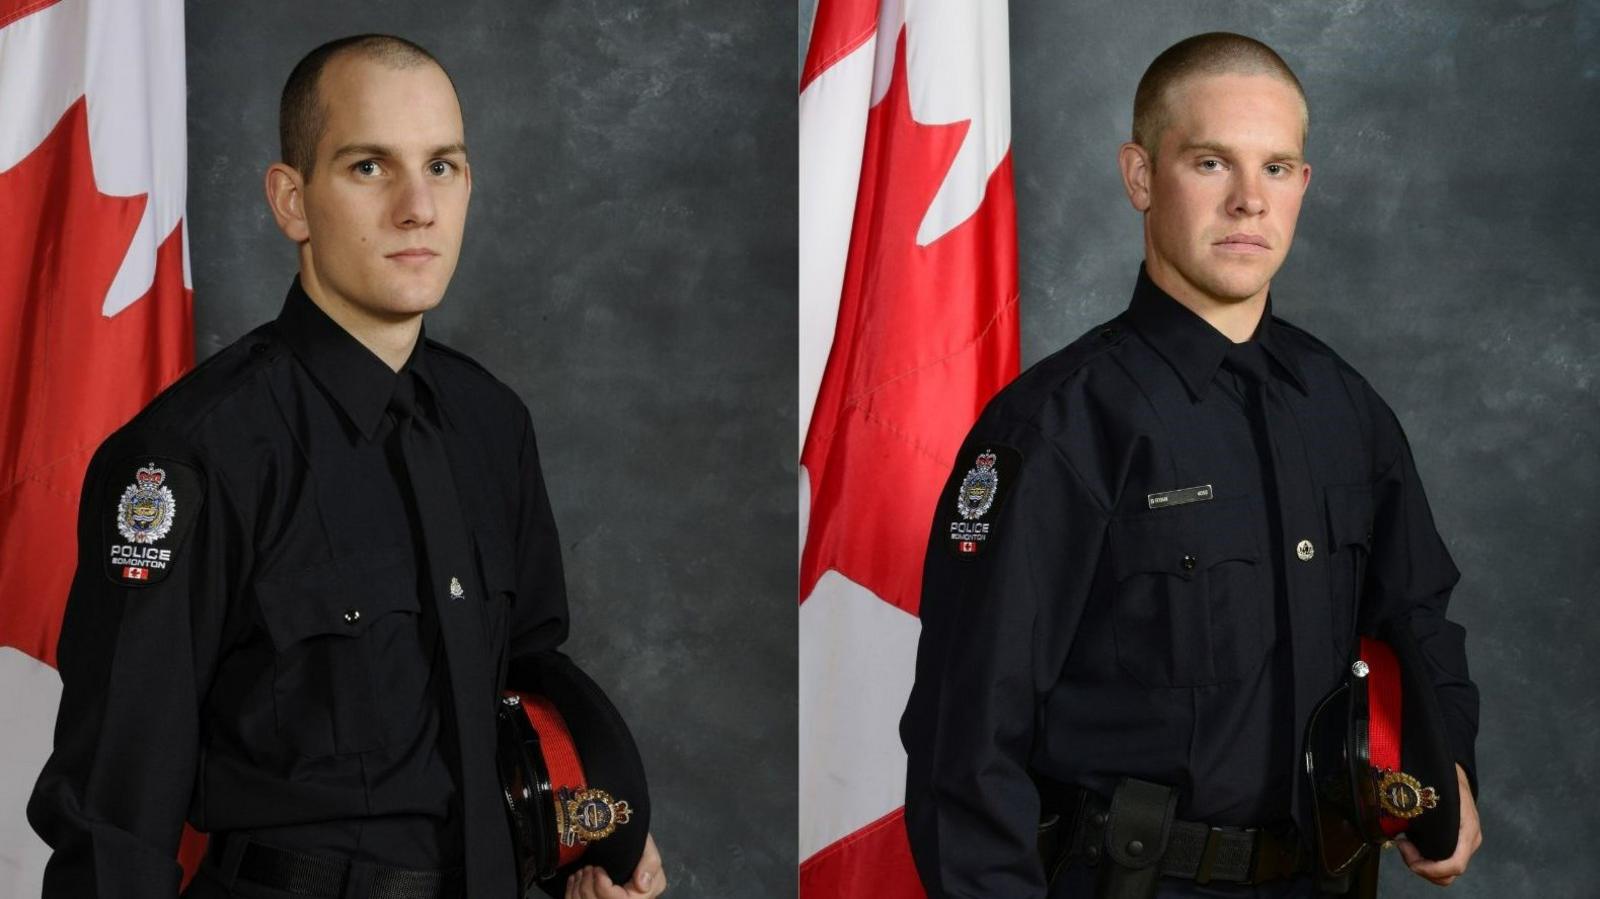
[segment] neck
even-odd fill
[[[301,286],[314,304],[390,368],[398,372],[413,351],[421,329],[422,313],[399,316],[381,316],[357,306],[323,285],[317,277],[313,268],[301,266]]]
[[[1255,331],[1264,313],[1270,282],[1253,295],[1242,299],[1221,298],[1210,295],[1184,277],[1173,267],[1147,251],[1146,258],[1146,271],[1151,280],[1166,293],[1200,317],[1234,343],[1247,342]]]

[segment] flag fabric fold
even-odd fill
[[[39,895],[47,848],[26,824],[23,806],[49,750],[61,682],[53,669],[62,613],[75,566],[78,497],[88,460],[100,442],[193,364],[192,300],[184,219],[187,165],[183,3],[174,0],[0,0],[0,220],[8,224],[0,236],[0,542],[0,688],[4,721],[31,723],[0,735],[0,865],[11,881],[0,881],[0,895]]]
[[[905,761],[896,730],[914,667],[922,562],[935,505],[962,438],[989,398],[1017,374],[1019,363],[1017,250],[1010,138],[1007,15],[1004,3],[819,1],[800,83],[800,408],[801,434],[800,683],[800,889],[803,898],[923,895],[911,861],[902,818]]]

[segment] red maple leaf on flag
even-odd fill
[[[0,316],[0,508],[0,578],[7,600],[0,604],[0,641],[54,668],[62,616],[77,557],[79,495],[88,461],[102,440],[193,364],[192,292],[185,285],[185,243],[181,217],[160,237],[160,245],[134,244],[150,202],[149,195],[111,196],[99,191],[91,150],[88,105],[96,100],[91,77],[86,90],[60,116],[40,143],[0,174]],[[0,0],[0,27],[10,39],[73,43],[63,30],[84,27],[69,15],[47,27],[44,17],[15,25],[56,5],[57,0]],[[132,261],[137,272],[154,262],[150,286],[141,297],[119,296],[112,316],[104,315],[110,291],[127,264],[153,248]],[[124,150],[131,138],[115,115],[96,119],[95,140],[99,150],[114,154]],[[204,837],[186,826],[178,854],[188,883],[205,848]],[[0,125],[35,133],[27,104],[0,109]],[[7,858],[28,877],[29,856],[44,847],[36,843]],[[41,76],[26,66],[6,70],[21,85]],[[137,118],[149,108],[113,105],[107,108]],[[145,10],[115,4],[99,6],[138,17]],[[180,132],[167,143],[183,148]],[[6,826],[20,825],[20,808]],[[141,76],[140,83],[149,91],[159,90]],[[84,60],[57,60],[69,68]],[[99,73],[113,71],[101,58]]]
[[[132,417],[158,391],[193,364],[191,298],[183,283],[181,224],[161,243],[151,292],[110,319],[101,314],[102,305],[145,209],[146,196],[114,197],[100,193],[93,178],[85,98],[70,106],[45,140],[13,168],[0,173],[0,220],[13,225],[0,232],[0,387],[0,491],[7,512],[0,520],[0,582],[6,585],[8,600],[0,605],[0,643],[17,647],[54,667],[60,619],[75,556],[77,499],[89,458],[104,437]],[[151,358],[171,360],[165,367],[149,364]]]
[[[835,569],[887,602],[915,615],[918,609],[923,555],[937,498],[963,436],[994,391],[1015,376],[1019,363],[1016,342],[1000,336],[1015,333],[1018,294],[1010,150],[988,178],[983,202],[973,216],[926,246],[917,246],[916,233],[970,128],[970,121],[927,125],[913,119],[906,66],[906,36],[901,28],[887,94],[869,112],[861,177],[834,340],[801,459],[811,477],[811,513],[801,565],[800,596],[805,599],[825,571]]]
[[[0,605],[0,644],[15,646],[54,667],[62,614],[76,556],[78,496],[89,459],[103,438],[132,417],[148,400],[193,364],[192,294],[183,283],[182,224],[159,247],[151,291],[111,319],[101,314],[102,304],[144,212],[147,196],[111,197],[100,192],[94,180],[85,99],[80,97],[65,113],[44,141],[18,164],[0,174],[0,220],[15,225],[0,233],[0,392],[0,495],[7,513],[0,517],[0,582],[6,585],[8,600]],[[205,848],[204,837],[185,825],[179,856],[188,883]]]

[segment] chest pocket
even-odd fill
[[[1373,502],[1371,487],[1367,484],[1327,485],[1325,492],[1329,537],[1328,545],[1332,548],[1329,565],[1331,596],[1332,632],[1340,642],[1341,658],[1347,657],[1353,649],[1355,628],[1364,593],[1365,580],[1372,546]]]
[[[1158,687],[1187,687],[1235,681],[1258,669],[1273,643],[1273,595],[1270,572],[1260,555],[1259,518],[1249,498],[1236,496],[1113,519],[1110,530],[1111,561],[1117,583],[1113,619],[1118,665],[1142,685]]]
[[[321,757],[373,750],[385,745],[385,730],[403,731],[422,707],[430,668],[418,636],[419,604],[413,558],[409,552],[397,550],[353,555],[259,580],[254,584],[259,610],[274,649],[273,689],[275,726],[280,739],[300,757]]]

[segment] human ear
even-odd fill
[[[266,171],[264,181],[265,197],[281,232],[297,244],[306,242],[309,238],[309,231],[304,208],[304,183],[299,171],[283,162],[274,162]]]
[[[1150,193],[1150,181],[1153,165],[1149,152],[1141,145],[1134,142],[1125,142],[1119,147],[1118,158],[1119,166],[1125,190],[1132,205],[1138,212],[1147,212],[1151,206]]]

